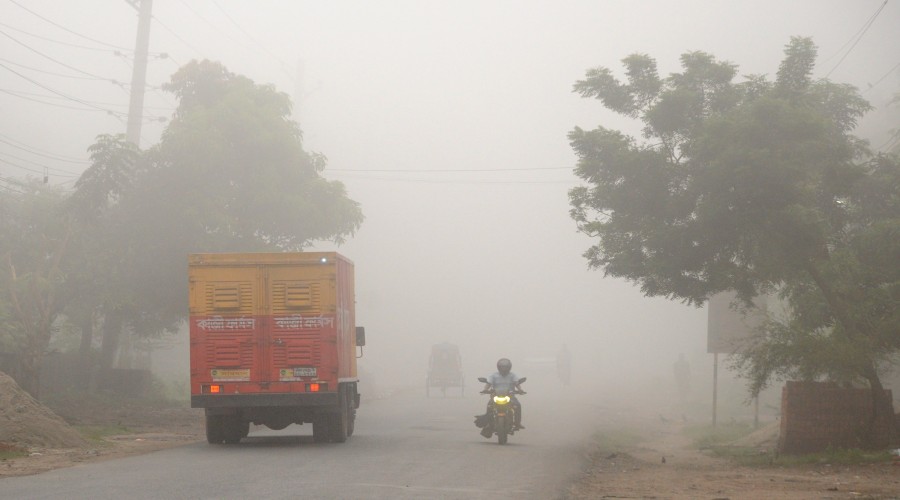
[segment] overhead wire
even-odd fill
[[[892,73],[900,67],[900,63],[898,63],[889,70],[873,84],[869,84],[868,88],[864,92],[864,93],[868,92],[878,85],[883,81]]]
[[[829,72],[824,76],[827,78],[839,67],[863,37],[868,30],[870,29],[874,22],[883,10],[889,1],[885,0],[884,1],[874,14],[869,19],[864,25],[863,28],[854,35],[856,39],[846,52]]]
[[[12,69],[0,62],[0,66],[37,86],[74,102],[76,102],[103,112],[120,119],[125,116],[127,116],[127,113],[123,113],[97,106],[78,98],[70,96],[46,86]]]
[[[71,163],[82,164],[89,164],[90,161],[78,158],[67,156],[47,153],[16,140],[12,139],[5,135],[0,134],[0,142],[5,143],[18,149],[40,156],[50,159]]]
[[[131,52],[132,49],[125,47],[115,45],[92,38],[74,31],[39,14],[31,10],[14,0],[8,0],[22,9],[43,20],[65,31],[82,38],[98,44]]]
[[[26,193],[21,190],[16,188],[12,188],[11,185],[20,186],[21,188],[22,184],[17,182],[13,179],[11,179],[0,176],[0,181],[8,183],[2,187],[8,191],[15,192],[15,193],[24,195]]]
[[[4,58],[0,58],[0,62],[4,62],[11,65],[41,73],[65,78],[85,80],[102,81],[110,81],[106,78],[97,76],[85,76],[71,75],[39,69],[9,60]]]
[[[272,58],[279,63],[281,69],[288,77],[291,81],[296,83],[294,77],[288,69],[286,64],[279,58],[254,38],[222,8],[216,0],[213,0],[213,3],[231,23],[235,25],[245,36],[258,46]]]
[[[0,92],[15,96],[16,97],[41,104],[72,110],[95,112],[96,110],[92,108],[80,107],[72,106],[56,103],[44,101],[32,97],[28,97],[26,93],[7,89],[0,89]]]
[[[30,172],[35,173],[42,175],[46,175],[46,171],[37,170],[17,164],[18,163],[11,162],[1,157],[0,158],[0,163],[1,163]],[[63,175],[56,174],[59,176],[62,177],[73,178],[77,178],[81,175],[69,172]],[[45,167],[50,171],[49,167]],[[1,152],[0,156],[2,156]]]
[[[76,44],[62,41],[36,34],[26,31],[4,23],[0,23],[0,25],[6,28],[31,37],[58,44],[80,49],[114,53],[120,52],[123,49],[113,48],[90,47],[85,45]]]
[[[124,90],[123,84],[115,79],[107,78],[85,71],[67,64],[43,53],[16,39],[3,31],[0,31],[1,34],[7,37],[31,51],[56,63],[67,68],[82,74],[97,78],[99,80],[105,80],[123,89]]]

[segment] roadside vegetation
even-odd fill
[[[752,425],[745,423],[730,423],[715,426],[709,425],[690,426],[684,429],[684,434],[689,437],[696,448],[708,451],[715,456],[727,459],[739,465],[754,467],[768,466],[785,467],[794,467],[808,465],[857,465],[892,462],[893,457],[889,451],[871,451],[859,449],[830,449],[817,453],[793,455],[780,455],[770,448],[762,448],[755,446],[733,444],[755,431]]]
[[[17,446],[8,443],[0,442],[0,461],[27,456],[28,454],[27,450]]]

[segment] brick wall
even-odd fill
[[[820,452],[830,448],[864,448],[864,438],[867,425],[872,409],[871,393],[869,389],[842,388],[833,383],[788,381],[782,391],[782,415],[778,448],[778,452],[791,454]],[[894,420],[892,414],[876,423],[876,430],[881,435],[892,435]],[[892,402],[890,390],[886,390],[888,397]]]

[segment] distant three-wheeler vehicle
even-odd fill
[[[435,388],[440,390],[442,395],[445,396],[448,388],[458,388],[461,396],[464,394],[464,378],[461,365],[461,358],[458,346],[453,344],[444,342],[432,346],[426,383],[426,396],[430,396],[431,389]]]

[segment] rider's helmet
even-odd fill
[[[498,372],[502,375],[506,375],[510,372],[512,365],[511,361],[506,358],[502,358],[497,362],[497,366]]]

